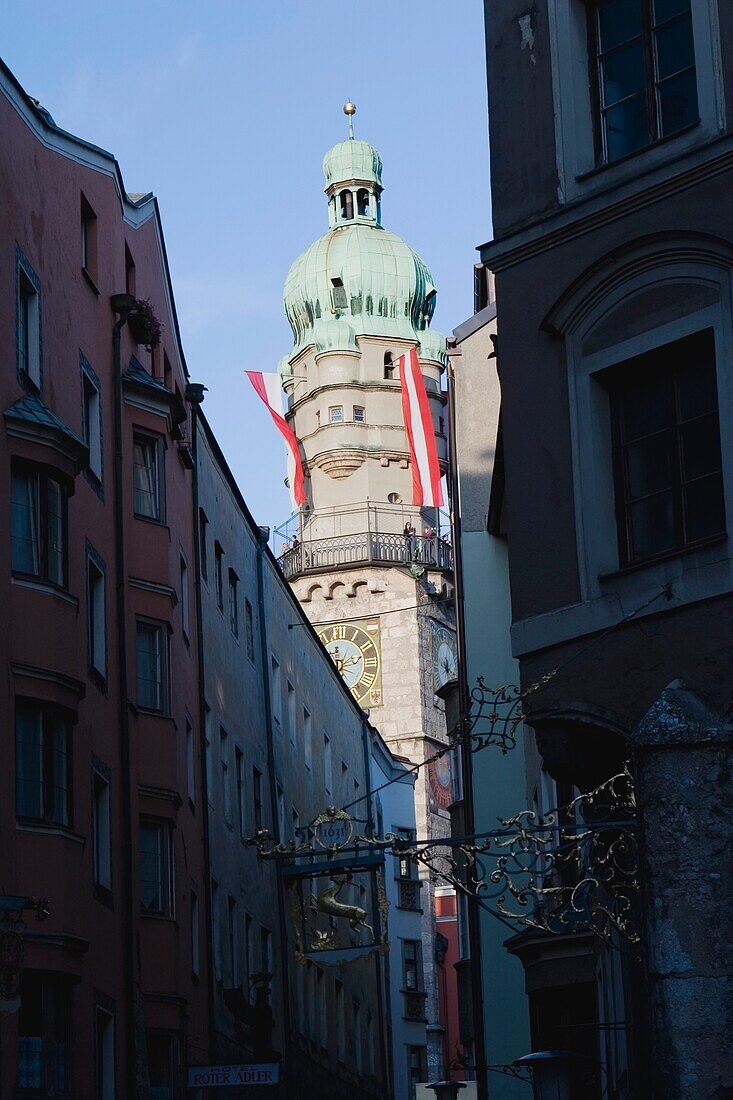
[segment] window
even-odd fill
[[[72,822],[71,755],[70,721],[65,712],[50,705],[19,699],[16,703],[15,727],[16,745],[16,811],[18,817],[63,826],[70,826]]]
[[[329,423],[341,423],[343,420],[343,406],[333,406],[329,408]]]
[[[357,193],[357,212],[359,216],[365,217],[369,217],[370,213],[370,198],[368,190],[364,188],[360,188]]]
[[[343,984],[340,980],[336,979],[335,984],[335,1011],[337,1035],[337,1055],[338,1061],[345,1062],[345,1029]]]
[[[303,736],[304,760],[306,767],[310,769],[312,764],[312,722],[311,715],[307,708],[303,709]]]
[[[394,504],[402,504],[402,498],[400,494],[395,492],[388,493],[387,499],[389,503]]]
[[[186,715],[185,724],[186,760],[187,793],[190,802],[193,806],[196,800],[195,795],[196,791],[195,774],[195,750],[193,726],[190,716]]]
[[[125,285],[126,293],[130,294],[134,296],[136,293],[136,274],[134,261],[129,246],[125,242]]]
[[[145,913],[171,916],[173,912],[172,851],[172,838],[168,823],[142,820],[139,829],[140,881],[141,908]]]
[[[67,491],[65,485],[44,467],[35,467],[22,463],[14,463],[12,470],[11,525],[12,569],[15,574],[31,577],[62,587],[66,585],[67,569]]]
[[[208,581],[207,560],[207,531],[208,521],[205,513],[203,509],[199,509],[199,538],[200,568],[203,581]]]
[[[40,390],[42,383],[40,285],[39,281],[25,259],[18,255],[16,280],[17,294],[17,368],[23,380],[31,382],[36,389]]]
[[[387,352],[384,356],[384,378],[390,380],[394,378],[395,364],[391,353]]]
[[[333,781],[332,774],[332,750],[331,741],[327,734],[324,733],[324,783],[326,792],[330,794],[332,791],[332,785]]]
[[[253,769],[253,805],[255,830],[259,830],[263,827],[262,810],[262,774],[255,766]]]
[[[342,219],[347,220],[353,219],[354,215],[354,209],[353,194],[349,189],[341,192],[339,197],[340,201],[341,215]]]
[[[238,596],[237,592],[238,586],[238,578],[234,570],[230,568],[229,573],[229,614],[231,631],[237,638],[239,634],[238,602]]]
[[[161,438],[135,433],[133,439],[133,468],[134,512],[136,516],[157,521],[164,522],[163,463],[163,443]]]
[[[408,1076],[411,1086],[425,1081],[427,1076],[426,1057],[426,1048],[421,1046],[407,1046],[408,1064]],[[416,1095],[413,1088],[412,1096]]]
[[[139,620],[136,627],[136,664],[137,686],[137,704],[140,708],[161,713],[167,713],[168,703],[168,639],[165,625]]]
[[[179,554],[180,584],[181,617],[182,631],[185,639],[188,640],[190,636],[190,617],[188,567],[186,557],[181,551]]]
[[[458,923],[458,946],[460,959],[465,959],[470,957],[470,945],[468,911],[468,900],[465,894],[459,891],[457,895]]]
[[[84,194],[82,192],[80,207],[80,225],[81,267],[86,274],[96,283],[97,275],[97,219],[93,209]]]
[[[360,406],[353,406],[353,421],[356,423],[365,423],[366,418],[365,413],[365,408]]]
[[[288,735],[291,745],[296,746],[297,734],[296,703],[296,695],[294,686],[288,679],[286,687],[287,692],[286,707],[286,718],[288,730]]]
[[[93,772],[93,801],[94,879],[95,885],[101,887],[108,892],[112,891],[110,785],[109,777],[96,768]]]
[[[228,950],[228,975],[231,987],[236,988],[239,984],[238,961],[238,923],[237,905],[236,901],[232,896],[228,896],[228,938],[227,942]]]
[[[249,600],[245,598],[245,619],[246,641],[247,656],[249,660],[254,661],[254,644],[253,621],[253,611]]]
[[[193,976],[199,976],[200,972],[200,916],[198,892],[192,884],[190,891],[190,921],[191,949],[191,968]]]
[[[445,420],[443,416],[439,416],[439,433],[442,437],[445,433]]]
[[[105,574],[103,562],[93,549],[87,546],[87,607],[88,629],[88,656],[90,668],[104,678],[106,677],[106,623],[105,600]]]
[[[150,1030],[146,1032],[149,1082],[150,1086],[149,1093],[150,1100],[173,1100],[174,1096],[178,1095],[177,1080],[178,1046],[176,1036],[162,1032]]]
[[[228,735],[226,730],[220,726],[220,764],[221,786],[221,801],[222,813],[225,823],[231,827],[232,821],[231,788],[230,790]]]
[[[102,481],[103,468],[102,459],[102,420],[100,390],[100,382],[92,368],[85,358],[81,355],[81,371],[83,414],[83,438],[89,450],[89,471],[100,484]]]
[[[419,991],[422,987],[422,980],[420,951],[421,945],[419,940],[402,940],[403,979],[403,989],[408,992]]]
[[[683,549],[724,534],[725,522],[713,331],[707,330],[630,360],[608,372],[613,428],[620,562],[625,565]]]
[[[71,1097],[70,1061],[70,1038],[72,1014],[71,990],[69,984],[61,978],[26,969],[23,974],[21,992],[21,1004],[18,1014],[18,1051],[17,1084],[19,1089],[34,1090],[36,1094],[60,1098]]]
[[[115,1050],[114,1013],[111,1007],[103,1007],[98,1003],[95,1007],[95,1046],[96,1096],[97,1100],[114,1100],[116,1094],[115,1085]]]
[[[223,548],[219,542],[215,541],[214,545],[215,563],[215,582],[216,600],[219,610],[223,612],[224,603],[223,598]]]
[[[599,151],[604,162],[612,162],[698,121],[698,105],[690,0],[599,0],[590,10],[591,29],[596,56],[598,95],[597,119]]]
[[[276,656],[271,656],[271,697],[272,719],[279,725],[281,721],[281,704],[282,700],[281,677],[281,668]]]
[[[237,812],[240,835],[243,840],[246,834],[245,818],[244,813],[244,759],[242,750],[235,746],[235,772],[237,795]]]

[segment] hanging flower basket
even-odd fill
[[[136,312],[130,314],[128,321],[131,333],[136,342],[145,346],[146,350],[151,351],[159,346],[163,327],[161,322],[156,315],[152,304],[149,300],[141,299],[136,302]]]

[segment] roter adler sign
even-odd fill
[[[242,1086],[265,1086],[278,1084],[279,1078],[279,1063],[254,1063],[250,1064],[188,1067],[188,1087],[193,1088],[216,1088]]]

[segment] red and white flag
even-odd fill
[[[250,371],[245,371],[256,393],[267,407],[273,420],[286,442],[288,457],[288,483],[293,506],[297,507],[306,502],[305,480],[298,442],[296,435],[280,411],[282,407],[282,388],[279,374]]]
[[[410,446],[413,490],[413,505],[438,507],[443,504],[441,477],[435,438],[435,431],[428,399],[416,349],[414,348],[397,359],[402,390],[402,403],[404,420]]]

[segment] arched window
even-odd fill
[[[370,198],[368,190],[365,188],[361,188],[357,193],[357,211],[359,216],[366,217],[370,216]]]
[[[350,220],[354,218],[353,195],[350,190],[346,190],[340,193],[341,215],[344,220]]]
[[[387,499],[389,503],[394,504],[402,504],[402,498],[400,494],[395,492],[390,492]]]
[[[394,364],[391,352],[386,352],[384,358],[384,379],[393,379],[394,377],[395,364]]]

